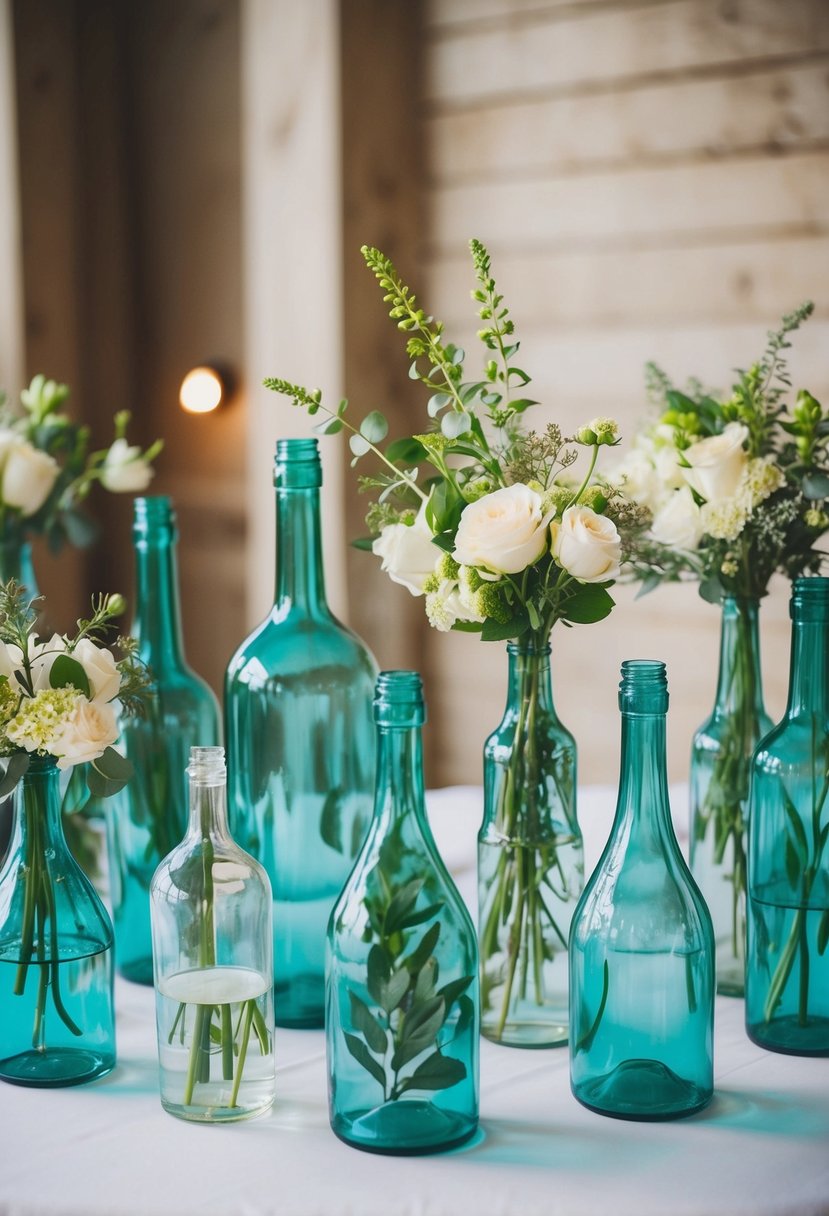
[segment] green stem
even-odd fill
[[[223,1079],[228,1080],[233,1079],[234,1049],[234,1041],[231,1010],[230,1004],[222,1004],[220,1008],[221,1012],[221,1038]]]
[[[245,1014],[241,1042],[240,1042],[237,1068],[229,1103],[231,1108],[236,1107],[245,1063],[255,1004],[255,999],[249,999],[245,1004]]]

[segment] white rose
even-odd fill
[[[688,486],[685,486],[673,493],[654,519],[651,528],[651,534],[656,541],[664,545],[688,551],[696,549],[703,534],[701,511]]]
[[[50,678],[52,666],[59,654],[66,653],[67,649],[65,639],[60,635],[54,634],[49,641],[42,643],[36,643],[30,634],[29,641],[29,657],[31,666],[33,691],[36,692],[51,688]]]
[[[5,504],[19,510],[24,517],[32,516],[38,511],[50,494],[60,471],[57,463],[52,456],[35,448],[23,439],[15,438],[9,443],[0,443],[0,457],[3,461],[1,495]]]
[[[382,569],[395,582],[405,587],[415,596],[423,595],[423,583],[433,570],[442,553],[432,542],[432,533],[425,518],[425,506],[420,510],[412,526],[400,523],[385,526],[372,545],[372,552],[382,559]]]
[[[613,484],[620,485],[627,497],[651,511],[655,512],[664,496],[665,487],[652,457],[647,452],[635,447],[616,465],[611,474]]]
[[[147,489],[154,474],[154,470],[142,456],[140,447],[129,445],[125,438],[118,438],[112,444],[101,467],[100,479],[103,486],[111,492],[139,493]]]
[[[583,583],[600,583],[614,579],[619,575],[621,554],[621,540],[616,526],[612,520],[597,513],[588,507],[575,505],[567,508],[564,512],[560,523],[554,522],[552,526],[553,552],[559,565],[576,580]]]
[[[542,497],[527,486],[519,483],[490,493],[464,508],[455,538],[454,559],[461,565],[484,568],[496,574],[519,573],[537,561],[547,548],[547,528],[553,513],[542,515]]]
[[[106,748],[114,744],[118,736],[118,725],[112,705],[89,701],[81,696],[71,715],[60,725],[53,738],[49,750],[58,757],[58,768],[63,770],[80,763],[87,763],[101,756]]]
[[[690,467],[682,470],[689,485],[708,502],[720,502],[734,495],[748,461],[748,455],[743,445],[749,434],[748,428],[743,424],[732,422],[727,425],[722,433],[697,441],[683,453]]]
[[[91,700],[97,703],[108,703],[116,697],[120,689],[121,675],[117,669],[114,658],[109,651],[98,647],[87,638],[83,638],[71,654],[82,666],[89,680],[91,689]]]

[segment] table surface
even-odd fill
[[[277,1031],[277,1099],[271,1114],[249,1123],[211,1127],[189,1124],[164,1113],[158,1099],[153,992],[119,980],[116,985],[118,1064],[112,1075],[88,1086],[44,1091],[0,1085],[0,1216],[466,1216],[666,1216],[829,1216],[829,1059],[798,1058],[763,1052],[744,1035],[742,1001],[717,998],[715,1037],[715,1099],[705,1111],[681,1122],[646,1124],[607,1119],[581,1108],[569,1092],[567,1049],[527,1052],[481,1044],[481,1130],[470,1143],[448,1154],[417,1158],[382,1157],[353,1151],[332,1136],[327,1117],[323,1031]],[[474,891],[474,840],[480,813],[480,789],[437,790],[429,795],[430,816],[439,845],[467,898]],[[613,791],[593,788],[579,795],[588,869],[595,863],[612,819]],[[682,795],[673,800],[678,824],[685,816]]]

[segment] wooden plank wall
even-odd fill
[[[628,434],[643,410],[642,363],[654,357],[678,380],[693,372],[712,385],[728,386],[730,371],[760,354],[767,328],[803,298],[814,298],[818,312],[797,340],[792,362],[797,383],[829,396],[829,5],[822,0],[445,0],[428,0],[424,112],[429,224],[426,288],[429,306],[470,351],[475,341],[466,242],[473,234],[486,242],[523,338],[521,364],[534,374],[533,394],[567,430],[599,413],[617,416]],[[666,588],[633,605],[630,589],[620,591],[618,609],[605,625],[559,632],[554,639],[555,686],[560,713],[579,738],[582,781],[615,781],[619,759],[615,700],[618,663],[627,656],[666,658],[673,692],[669,737],[672,779],[685,777],[691,732],[711,707],[717,654],[717,612],[698,601],[692,588]],[[479,780],[481,739],[497,722],[504,695],[505,661],[501,653],[466,637],[430,635],[425,663],[432,672],[433,717],[447,745],[435,782]],[[788,631],[785,588],[777,587],[762,611],[767,698],[773,713],[781,710],[787,677]]]
[[[19,247],[20,229],[17,183],[17,142],[13,31],[10,0],[0,0],[0,269],[0,390],[5,390],[12,399],[22,386],[23,370],[23,317],[21,260]]]

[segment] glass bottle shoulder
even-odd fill
[[[350,680],[357,674],[373,685],[377,672],[377,666],[371,654],[359,637],[330,615],[320,617],[288,616],[280,619],[275,609],[239,646],[228,664],[226,679],[228,684],[262,685],[278,678],[294,675],[301,676],[326,667],[346,674]]]
[[[211,874],[214,896],[231,896],[259,888],[269,901],[271,897],[270,881],[265,870],[256,859],[239,847],[230,836],[211,837]],[[157,898],[181,897],[182,893],[196,895],[203,887],[205,858],[201,837],[186,836],[158,865],[151,883],[150,894]]]

